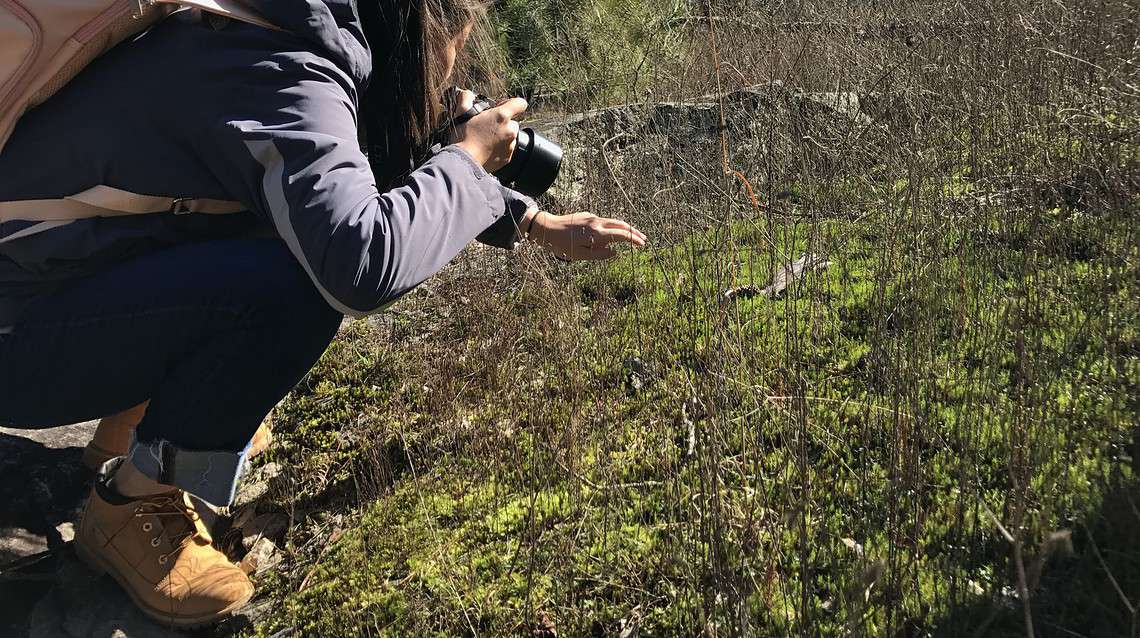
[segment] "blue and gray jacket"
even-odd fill
[[[358,103],[371,74],[371,55],[352,0],[260,1],[255,6],[284,33],[240,23],[200,19],[195,12],[182,12],[101,57],[49,101],[24,116],[0,155],[0,201],[59,199],[99,186],[152,195],[234,200],[249,208],[247,213],[226,216],[158,214],[84,220],[0,244],[0,332],[19,323],[21,310],[67,281],[131,257],[182,242],[246,234],[257,223],[272,225],[333,308],[355,317],[373,313],[438,272],[474,239],[508,249],[517,242],[517,221],[534,202],[506,188],[456,146],[444,148],[391,191],[380,192],[358,141]],[[27,222],[0,223],[0,239],[29,227]]]

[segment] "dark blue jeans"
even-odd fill
[[[257,239],[212,241],[169,248],[109,268],[101,273],[76,281],[36,303],[9,334],[0,335],[0,423],[29,429],[51,427],[103,417],[151,400],[128,459],[151,478],[186,490],[214,504],[225,505],[231,501],[250,440],[265,416],[302,378],[328,347],[343,318],[326,303],[282,241]]]

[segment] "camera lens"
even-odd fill
[[[495,174],[501,182],[525,194],[536,197],[546,193],[556,181],[560,173],[563,159],[563,150],[556,144],[529,128],[520,130],[515,152],[510,163]]]
[[[501,183],[530,196],[537,197],[548,192],[560,175],[563,158],[563,149],[531,128],[520,129],[516,144],[516,149],[509,164],[498,171],[494,173]],[[488,109],[493,108],[494,104],[485,96],[479,95],[472,108],[452,121],[452,126],[460,126]]]

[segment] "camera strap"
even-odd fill
[[[478,95],[475,100],[473,107],[455,118],[452,123],[452,126],[457,127],[465,124],[478,115],[493,107],[493,103],[486,97],[482,95]]]

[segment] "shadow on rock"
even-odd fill
[[[53,448],[37,441],[0,433],[0,503],[5,504],[0,510],[0,528],[6,532],[0,540],[0,565],[7,565],[34,552],[26,546],[39,536],[46,545],[43,549],[58,547],[65,541],[58,529],[60,525],[73,522],[89,491],[93,475],[81,463],[82,447]]]
[[[93,476],[81,463],[83,433],[65,427],[54,431],[27,432],[28,437],[0,432],[0,537],[0,633],[6,636],[21,636],[28,631],[29,611],[50,592],[56,580],[58,559],[71,535],[72,524],[87,496]]]

